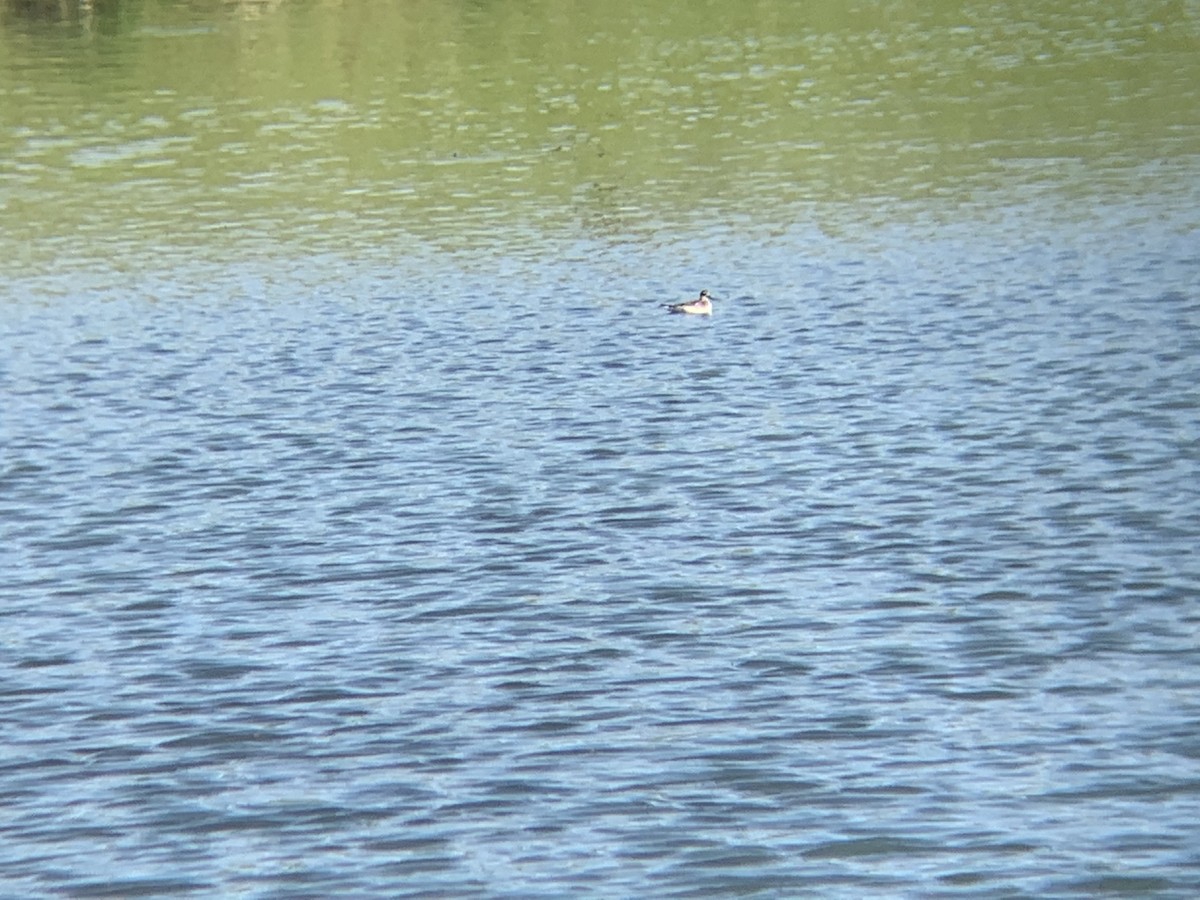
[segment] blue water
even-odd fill
[[[751,236],[718,224],[644,246],[588,239],[535,252],[247,259],[140,273],[97,271],[13,282],[0,321],[0,568],[0,892],[7,896],[850,896],[1191,896],[1200,891],[1200,442],[1200,266],[1194,226],[1132,217],[1085,231],[1017,217],[986,222],[873,225],[835,237],[802,226]],[[711,319],[666,315],[656,304],[688,298],[703,286],[721,298]]]

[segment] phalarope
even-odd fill
[[[664,308],[673,313],[712,315],[712,303],[708,290],[701,290],[697,300],[673,304],[663,304]]]

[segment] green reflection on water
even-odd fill
[[[751,227],[777,225],[805,215],[828,221],[914,206],[953,213],[977,203],[1018,203],[1049,189],[1058,203],[1114,195],[1154,195],[1166,203],[1194,202],[1200,139],[1200,7],[1194,2],[917,3],[673,2],[415,2],[197,3],[7,0],[0,40],[0,245],[10,266],[140,251],[165,243],[216,256],[259,243],[341,248],[402,236],[451,247],[573,233],[642,240],[719,217]]]

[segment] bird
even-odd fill
[[[664,308],[673,313],[712,315],[712,304],[709,292],[702,289],[697,300],[672,304],[662,304]]]

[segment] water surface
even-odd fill
[[[953,13],[900,5],[684,4],[568,9],[549,4],[126,5],[44,19],[5,6],[0,69],[0,732],[0,892],[17,896],[965,896],[1194,895],[1200,887],[1198,590],[1200,338],[1196,10],[1189,4],[1046,3],[1035,12],[972,3]],[[712,319],[669,316],[657,307],[708,287],[720,298]]]

